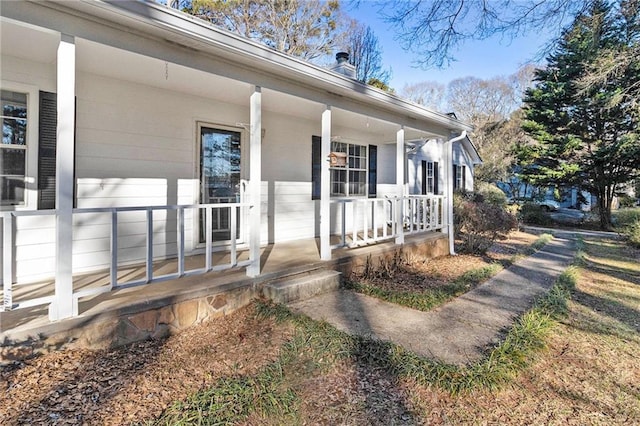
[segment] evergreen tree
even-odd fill
[[[585,89],[579,83],[602,52],[625,43],[624,21],[605,1],[595,0],[587,13],[576,18],[572,26],[564,32],[554,53],[548,57],[546,69],[536,71],[536,86],[526,92],[524,130],[534,138],[535,143],[520,152],[529,159],[529,164],[523,171],[524,178],[535,185],[575,186],[597,194],[601,229],[611,229],[611,206],[613,197],[618,186],[631,180],[638,171],[640,154],[637,124],[630,108],[624,103],[611,104],[611,100],[626,83],[624,76],[601,82]]]

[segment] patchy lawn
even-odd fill
[[[327,325],[303,319],[294,320],[278,310],[256,316],[264,307],[253,305],[223,319],[198,326],[163,341],[148,341],[112,351],[64,351],[39,357],[0,372],[0,424],[192,424],[198,421],[263,425],[297,424],[398,425],[429,424],[636,424],[640,416],[640,252],[608,240],[586,240],[576,287],[568,304],[568,316],[553,322],[544,350],[538,350],[533,363],[519,372],[516,377],[496,391],[481,387],[457,394],[443,390],[436,380],[425,384],[423,370],[412,375],[393,367],[401,353],[392,346],[346,336]],[[452,283],[466,272],[522,253],[537,237],[516,234],[516,240],[503,241],[492,253],[503,258],[447,257],[415,265],[415,274],[432,283]]]

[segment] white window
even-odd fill
[[[27,94],[9,90],[1,90],[2,143],[0,145],[0,198],[2,206],[15,206],[24,205],[26,201],[27,138],[27,124],[29,119],[27,111]]]
[[[347,153],[347,160],[344,166],[331,167],[331,195],[336,196],[367,196],[367,147],[365,146],[345,143],[341,142],[332,142],[331,147],[331,152]]]
[[[461,190],[466,191],[466,166],[454,164],[453,166],[454,182],[454,190]]]

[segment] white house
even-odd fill
[[[0,9],[1,69],[3,139],[0,148],[3,310],[48,304],[51,320],[77,315],[77,299],[118,287],[118,267],[138,262],[147,263],[146,283],[165,277],[154,275],[153,261],[177,256],[179,267],[174,277],[206,272],[219,267],[245,267],[248,277],[260,275],[260,245],[319,237],[319,259],[330,259],[334,246],[353,246],[391,239],[402,245],[405,232],[447,231],[452,179],[445,179],[445,166],[457,162],[461,185],[469,185],[471,170],[458,160],[470,152],[453,147],[451,140],[461,140],[471,128],[453,117],[430,110],[358,82],[349,77],[275,51],[180,12],[154,3],[76,0],[3,2]],[[413,190],[409,194],[440,193],[444,196],[408,195],[405,189],[405,147],[418,139],[431,141],[422,147],[438,158],[439,191]],[[53,296],[19,301],[13,299],[13,287],[55,277]],[[72,274],[109,269],[112,284],[83,292],[73,290]],[[186,270],[184,258],[203,253],[207,262],[201,270]],[[228,265],[212,265],[211,252],[227,250],[231,260]],[[403,217],[409,206],[420,206],[421,215],[407,227]],[[246,261],[238,261],[237,250],[249,250]],[[419,175],[418,169],[409,171],[410,183]]]

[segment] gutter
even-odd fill
[[[453,188],[454,186],[452,181],[453,175],[453,165],[452,161],[453,157],[453,143],[467,138],[467,131],[463,130],[461,134],[448,140],[445,144],[447,168],[447,229],[449,241],[449,247],[450,255],[456,255],[454,245],[454,241],[453,208]]]

